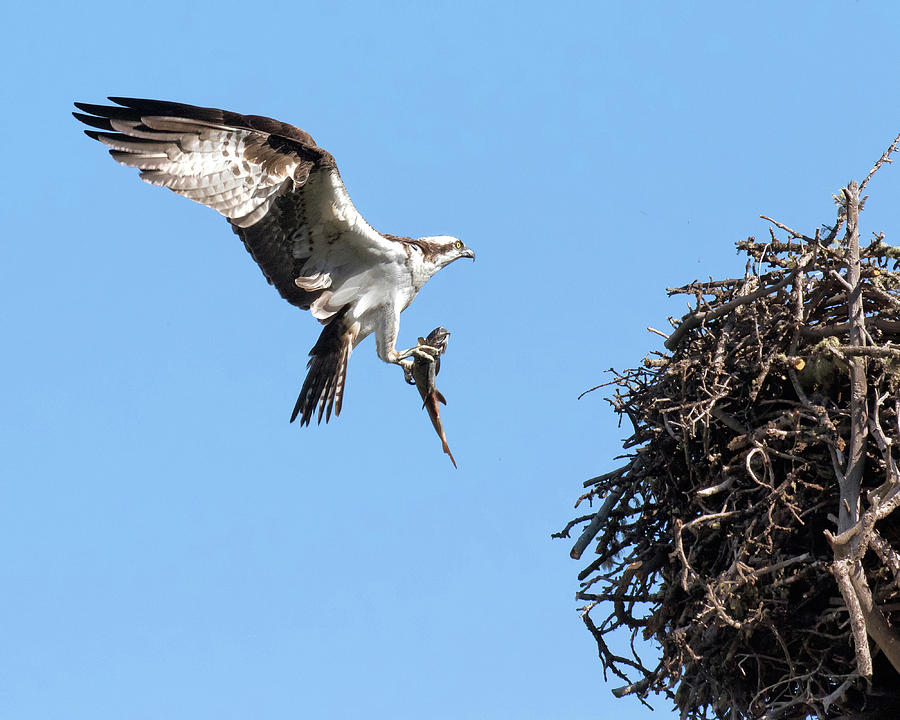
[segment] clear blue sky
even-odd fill
[[[852,177],[861,178],[900,128],[895,3],[726,3],[177,3],[162,1],[134,5],[6,3],[0,47],[3,149],[0,378],[0,717],[21,720],[228,720],[298,718],[673,718],[662,699],[652,715],[632,700],[613,700],[573,600],[579,564],[549,535],[570,519],[582,480],[611,468],[623,434],[600,394],[576,395],[661,345],[645,328],[683,310],[663,289],[704,275],[743,272],[733,241],[766,231],[761,212],[808,230],[833,216],[831,193]],[[224,220],[211,211],[138,181],[135,173],[115,165],[69,115],[72,100],[99,102],[108,94],[154,97],[268,115],[303,127],[336,156],[355,204],[376,228],[401,235],[456,234],[477,251],[478,263],[456,263],[433,279],[402,318],[401,346],[442,323],[454,333],[439,383],[450,403],[443,416],[459,470],[451,468],[413,390],[363,342],[352,358],[343,414],[336,423],[301,430],[287,422],[319,326],[270,289]],[[900,166],[872,181],[863,229],[900,233]]]

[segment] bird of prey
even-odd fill
[[[164,101],[111,97],[113,106],[76,103],[76,118],[95,129],[84,132],[110,148],[110,155],[120,164],[139,169],[142,181],[165,187],[224,215],[268,280],[288,303],[308,311],[325,326],[309,355],[308,371],[290,420],[307,426],[317,413],[317,422],[340,414],[351,350],[367,336],[375,332],[377,353],[382,360],[400,365],[409,378],[414,357],[436,356],[440,350],[419,346],[401,351],[396,350],[400,315],[431,276],[456,259],[476,257],[457,237],[437,236],[414,238],[377,233],[356,210],[344,186],[332,155],[318,147],[306,131],[270,118]]]

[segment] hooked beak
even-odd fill
[[[462,253],[461,257],[465,257],[470,258],[474,261],[475,261],[475,253],[470,248],[466,248],[464,252]]]

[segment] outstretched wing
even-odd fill
[[[109,147],[111,156],[121,164],[140,169],[141,180],[164,187],[218,211],[227,218],[266,277],[289,303],[311,311],[323,323],[335,315],[342,305],[355,299],[347,279],[355,276],[379,254],[395,256],[399,245],[376,232],[357,212],[344,187],[332,155],[317,146],[309,134],[293,126],[265,117],[162,101],[112,97],[117,106],[74,103],[83,113],[73,113],[76,118],[96,129],[84,132]],[[332,300],[335,293],[342,302],[338,307]]]
[[[270,283],[292,304],[309,311],[327,326],[310,354],[309,372],[293,415],[307,425],[318,406],[320,421],[324,409],[340,414],[348,357],[358,335],[344,320],[347,309],[361,300],[372,305],[371,280],[373,269],[386,260],[399,260],[406,254],[399,239],[378,234],[357,212],[346,191],[332,156],[317,146],[310,135],[299,128],[265,117],[162,101],[113,97],[114,106],[74,103],[84,113],[73,113],[77,119],[96,129],[84,132],[109,147],[111,156],[121,164],[139,169],[143,181],[164,187],[218,211],[227,218]]]

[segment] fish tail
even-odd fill
[[[449,456],[454,467],[454,468],[458,469],[458,467],[451,451],[445,439],[442,438],[443,451]]]

